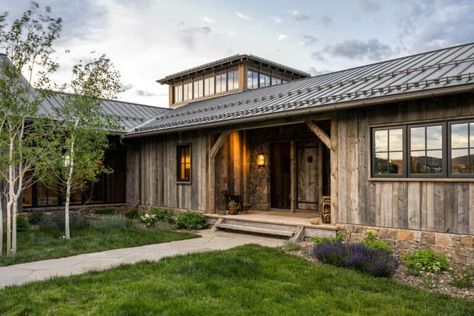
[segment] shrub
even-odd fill
[[[64,213],[60,212],[56,212],[51,214],[43,216],[38,226],[43,229],[56,229],[64,231],[65,226],[65,217]],[[79,215],[75,214],[70,214],[70,229],[81,229],[85,228],[89,226],[89,222],[83,217]]]
[[[342,243],[344,240],[343,235],[338,232],[336,233],[336,237],[318,237],[316,236],[312,238],[312,242],[313,241],[315,245],[319,245],[324,243],[328,243],[332,244],[337,243]]]
[[[469,267],[465,269],[463,270],[465,271],[459,270],[455,270],[451,268],[449,269],[452,279],[451,283],[456,287],[461,288],[469,288],[474,287],[474,267]]]
[[[391,248],[389,244],[383,241],[378,240],[375,234],[374,234],[370,231],[369,231],[364,239],[363,238],[362,244],[366,245],[367,247],[375,249],[380,249],[389,252],[391,252]]]
[[[144,223],[147,226],[152,226],[156,224],[158,222],[157,218],[158,217],[154,214],[147,213],[140,216],[140,222]]]
[[[315,246],[314,251],[315,257],[321,262],[329,264],[348,268],[368,273],[376,277],[392,277],[399,265],[399,262],[396,258],[386,251],[381,249],[374,249],[362,244],[345,244],[341,242],[337,242],[335,243],[325,243]]]
[[[173,224],[175,223],[175,219],[174,219],[172,211],[168,209],[157,208],[153,208],[152,210],[151,208],[151,213],[155,215],[158,222]]]
[[[23,215],[19,215],[16,217],[17,225],[17,231],[20,232],[26,232],[30,230],[30,225],[28,217]]]
[[[195,212],[189,211],[185,211],[187,212],[180,213],[177,218],[176,223],[178,229],[187,229],[198,230],[207,228],[208,224],[207,223],[207,218],[203,215]]]
[[[139,218],[139,214],[138,209],[134,208],[130,208],[126,210],[125,214],[124,214],[126,218],[131,219],[137,219]]]
[[[405,255],[404,254],[403,258],[406,263],[408,268],[411,273],[417,275],[421,273],[434,273],[436,274],[441,272],[447,270],[449,266],[449,262],[445,254],[437,254],[430,249],[421,249]]]
[[[127,228],[129,220],[124,216],[120,215],[104,215],[97,219],[91,221],[91,226],[98,229],[106,229],[104,230],[113,229],[122,229]]]
[[[40,224],[43,217],[43,213],[40,211],[33,211],[29,216],[29,223],[32,225],[38,225]]]
[[[94,213],[98,215],[116,215],[117,213],[115,209],[110,207],[108,208],[102,208],[94,209]]]
[[[283,250],[288,252],[292,252],[300,250],[302,248],[300,244],[298,242],[290,241],[286,241],[282,247]]]

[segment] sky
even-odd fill
[[[155,82],[167,75],[234,54],[253,54],[315,75],[425,51],[474,41],[474,0],[308,0],[304,1],[292,0],[253,1],[209,0],[36,0],[43,6],[51,6],[53,16],[63,17],[62,38],[55,43],[56,58],[62,66],[52,79],[59,83],[70,81],[72,66],[79,61],[106,54],[111,59],[121,75],[124,91],[116,97],[121,100],[164,107],[168,107],[168,88]],[[10,19],[17,17],[30,6],[30,0],[0,0],[0,11],[8,11]]]

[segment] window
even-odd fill
[[[257,89],[258,87],[258,72],[257,72],[249,70],[247,72],[247,88],[250,89]]]
[[[216,76],[216,93],[222,93],[227,91],[226,86],[226,73],[223,74],[217,75]]]
[[[190,182],[191,180],[191,146],[189,145],[181,145],[177,147],[177,181],[180,182]]]
[[[193,89],[192,91],[193,85],[192,87],[192,82],[190,82],[183,85],[183,96],[184,94],[183,101],[192,100],[193,96]]]
[[[268,75],[260,73],[259,76],[259,86],[260,88],[267,87],[271,85],[271,77]]]
[[[209,77],[204,79],[204,96],[207,96],[215,94],[215,78],[213,77]]]
[[[403,149],[404,145],[403,140],[403,128],[397,127],[395,128],[374,130],[373,137],[373,175],[395,175],[399,176],[404,174],[404,168]]]
[[[228,89],[229,91],[238,89],[239,87],[239,74],[238,70],[236,70],[228,73]]]
[[[271,81],[271,85],[277,85],[282,83],[282,79],[277,77],[272,77]]]
[[[474,174],[474,161],[472,156],[474,152],[474,122],[463,122],[461,123],[454,123],[450,124],[450,173],[454,175],[470,174]]]
[[[194,84],[194,97],[195,99],[203,97],[204,90],[203,86],[204,82],[202,78],[201,80],[198,80],[194,81],[193,86]]]
[[[430,126],[415,126],[409,128],[410,146],[409,150],[410,156],[410,173],[419,175],[424,174],[443,174],[443,125],[432,125]]]
[[[183,101],[183,96],[182,91],[183,93],[183,86],[181,85],[177,85],[179,86],[174,86],[174,103],[179,103]]]

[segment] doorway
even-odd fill
[[[270,160],[271,164],[270,173],[270,207],[278,209],[290,209],[291,180],[290,151],[290,142],[280,142],[270,144]]]

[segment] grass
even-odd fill
[[[79,276],[65,277],[8,288],[0,291],[0,314],[13,315],[22,314],[79,315],[86,314],[111,315],[327,315],[474,315],[474,302],[431,293],[384,279],[379,279],[354,271],[322,264],[315,264],[298,257],[286,254],[282,250],[250,245],[230,250],[167,258],[159,262],[149,262],[122,266],[102,272],[93,272]]]
[[[141,230],[137,228],[111,228],[107,229],[101,228],[88,227],[79,229],[72,229],[70,240],[62,239],[63,233],[57,229],[44,229],[33,231],[18,233],[18,244],[17,255],[13,257],[0,256],[0,266],[9,265],[26,262],[63,257],[86,253],[151,244],[167,242],[175,240],[181,240],[196,237],[196,235],[189,233],[179,232],[167,229],[153,229]]]

